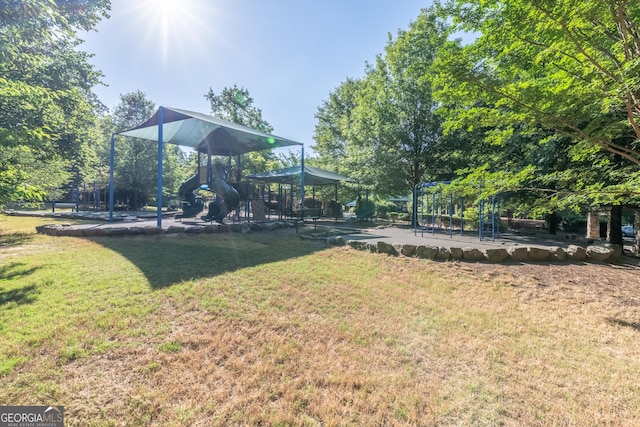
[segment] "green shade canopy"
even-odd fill
[[[161,107],[152,117],[144,123],[134,128],[117,133],[120,135],[145,139],[154,141],[158,141],[159,113],[162,109],[163,135],[163,142],[192,148],[197,151],[213,155],[221,155],[226,156],[243,154],[249,152],[303,144],[301,143],[266,133],[241,125],[196,112],[173,108]]]
[[[299,185],[301,181],[301,165],[287,168],[259,173],[247,176],[250,179],[283,184]],[[304,165],[304,184],[312,186],[317,185],[332,185],[337,184],[342,181],[354,181],[346,176],[332,172]]]

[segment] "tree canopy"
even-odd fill
[[[108,12],[110,5],[108,0],[76,0],[70,1],[30,0],[3,2],[0,12],[0,116],[0,205],[12,200],[39,200],[59,197],[61,187],[82,177],[94,156],[88,146],[97,135],[95,124],[96,113],[101,107],[91,90],[99,81],[101,75],[89,62],[89,55],[79,49],[81,42],[76,31],[92,29]]]
[[[322,162],[332,164],[339,159],[340,171],[359,180],[361,184],[375,188],[378,193],[386,195],[408,194],[414,185],[428,177],[435,178],[452,175],[453,171],[446,162],[440,161],[447,157],[446,153],[454,150],[454,140],[449,140],[442,135],[441,119],[436,113],[437,104],[432,95],[432,75],[431,68],[439,50],[447,40],[448,34],[447,24],[425,9],[407,30],[401,30],[395,39],[390,35],[383,55],[379,54],[374,65],[368,65],[364,79],[348,79],[338,87],[318,109],[315,136],[316,144],[314,148],[319,154]]]
[[[442,15],[452,20],[455,29],[471,32],[478,36],[473,43],[466,45],[450,43],[445,53],[439,56],[438,67],[443,70],[438,81],[438,98],[446,102],[464,103],[457,116],[449,118],[450,124],[467,126],[481,124],[496,126],[492,136],[497,140],[510,136],[509,124],[524,123],[537,124],[578,141],[585,141],[610,151],[636,164],[640,164],[640,128],[638,124],[640,115],[640,3],[616,0],[518,0],[514,1],[492,0],[484,1],[450,0],[441,9]],[[476,106],[476,100],[484,100],[483,106]]]
[[[211,114],[216,117],[226,120],[268,133],[273,132],[273,128],[270,123],[263,118],[261,109],[254,105],[254,100],[247,89],[239,87],[234,83],[233,87],[224,87],[218,95],[210,88],[204,97],[210,102],[211,108]],[[236,168],[236,173],[245,176],[253,173],[262,172],[268,170],[277,169],[280,165],[278,158],[271,149],[266,151],[252,152],[241,156],[241,166]],[[238,182],[240,177],[236,175],[236,179]]]

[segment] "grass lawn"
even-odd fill
[[[79,238],[35,235],[35,226],[56,220],[0,216],[0,405],[64,405],[66,426],[217,426],[240,425],[290,426],[529,425],[640,425],[640,272],[639,267],[585,264],[494,265],[397,258],[302,240],[290,231],[201,235],[134,236]]]

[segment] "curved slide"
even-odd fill
[[[204,210],[204,200],[200,197],[196,197],[195,192],[199,186],[199,177],[197,173],[195,175],[183,182],[179,188],[178,193],[182,201],[182,213],[175,216],[176,219],[183,218],[190,218],[194,217]]]
[[[214,177],[210,185],[210,189],[216,193],[216,199],[208,204],[208,213],[200,217],[204,221],[215,221],[222,223],[229,212],[238,208],[240,201],[240,197],[236,189],[234,188],[221,177]]]

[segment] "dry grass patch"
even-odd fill
[[[460,263],[441,263],[373,254],[342,248],[302,248],[310,244],[286,233],[273,239],[254,234],[227,236],[188,236],[188,245],[200,246],[207,254],[218,254],[217,244],[233,253],[216,269],[215,257],[188,265],[188,271],[206,271],[180,283],[150,275],[159,287],[149,280],[153,256],[134,264],[112,248],[86,240],[82,251],[92,251],[109,269],[82,281],[88,263],[61,263],[72,280],[64,286],[69,306],[62,316],[47,314],[52,326],[43,329],[56,339],[44,337],[41,328],[24,329],[21,318],[40,303],[50,290],[43,286],[35,301],[0,308],[3,325],[0,346],[11,346],[5,357],[12,360],[1,378],[0,401],[10,404],[64,404],[69,425],[181,426],[272,425],[513,425],[635,425],[640,423],[640,350],[638,346],[640,311],[637,266],[583,265],[495,265]],[[267,257],[250,262],[241,258],[252,250],[301,252],[301,256]],[[187,244],[179,240],[158,238],[152,242],[169,253]],[[67,240],[48,237],[47,245],[69,244]],[[2,289],[17,285],[13,279],[0,279]],[[52,267],[42,266],[38,274],[26,275],[32,281]],[[158,254],[157,267],[163,269],[168,261]],[[20,330],[21,340],[4,332]],[[36,262],[27,258],[25,268]]]

